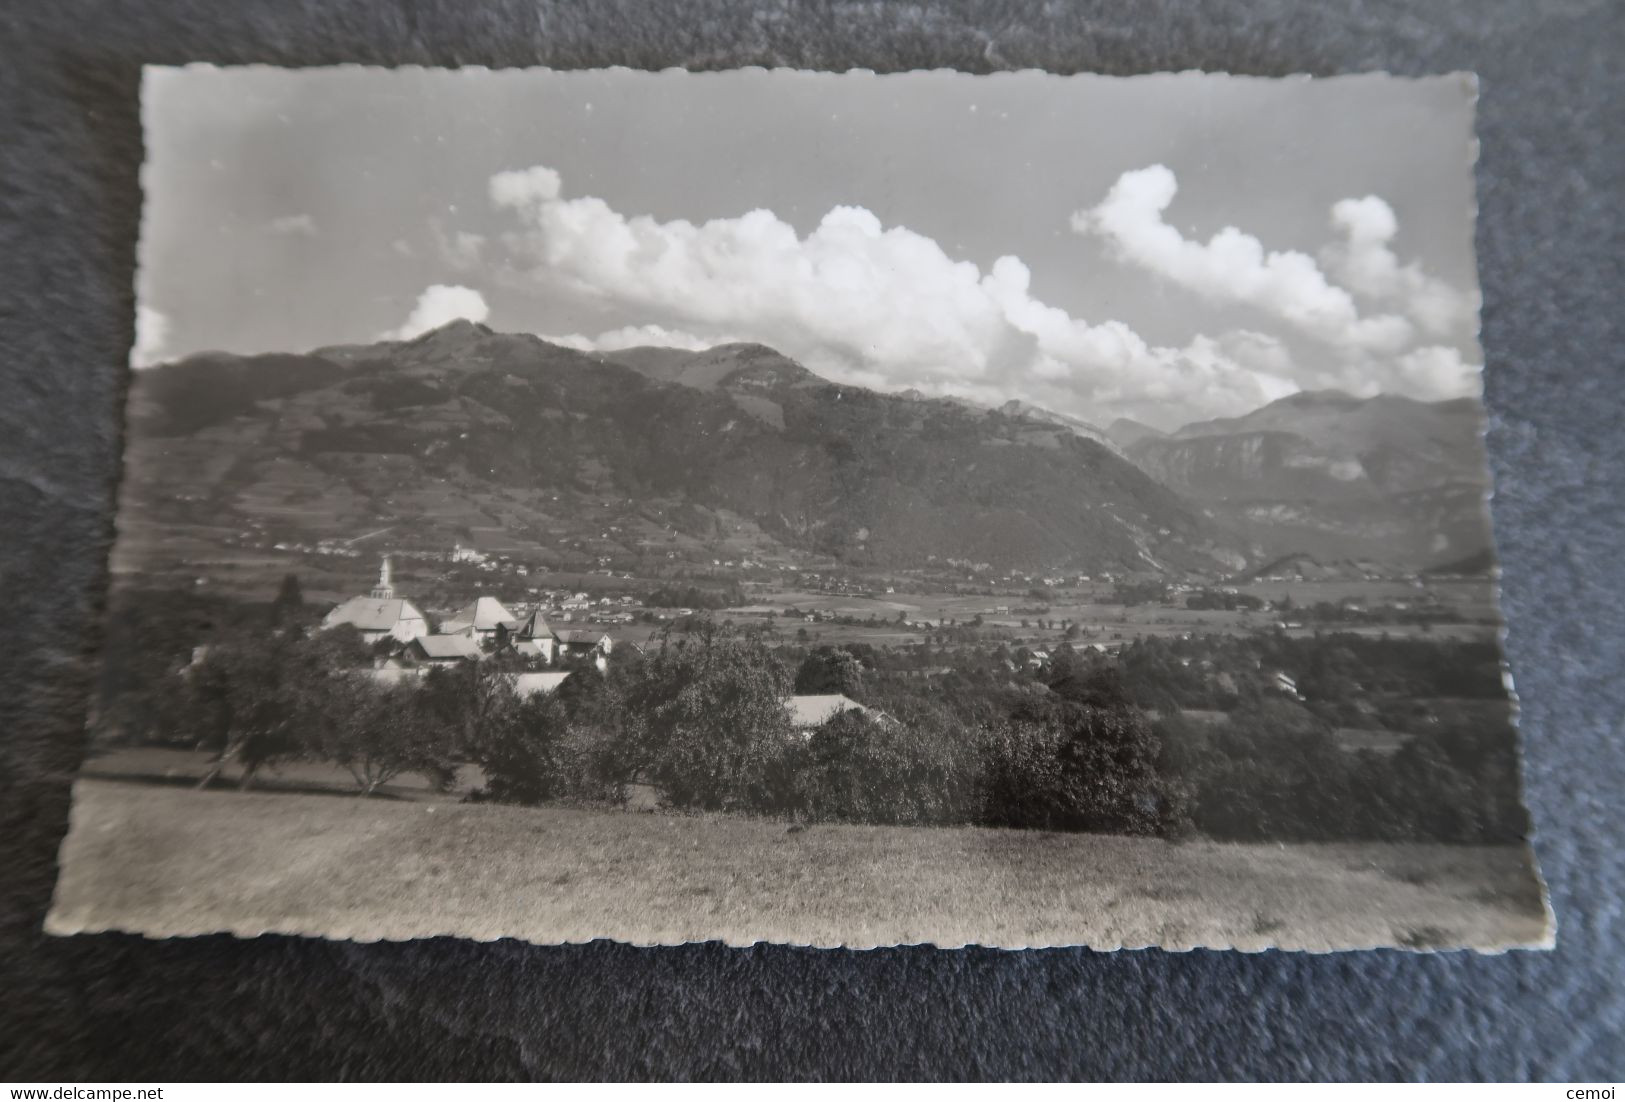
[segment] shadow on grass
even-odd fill
[[[86,779],[165,788],[179,788],[213,792],[282,793],[357,798],[394,802],[412,802],[410,798],[389,791],[379,790],[364,798],[357,789],[316,783],[258,777],[247,787],[241,787],[236,777],[222,777],[206,788],[199,789],[200,778],[193,776],[147,773],[136,771],[105,771],[86,769],[80,775]]]

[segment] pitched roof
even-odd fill
[[[345,601],[329,612],[323,621],[323,627],[328,628],[348,623],[363,631],[392,631],[400,621],[422,620],[422,614],[408,601],[397,598],[381,599],[368,596],[356,596]]]
[[[447,632],[463,631],[471,627],[478,631],[495,631],[499,625],[513,622],[516,618],[495,597],[482,596],[449,617],[443,624],[443,630]]]
[[[545,672],[516,674],[514,678],[514,692],[523,697],[539,693],[546,694],[554,692],[564,680],[570,676],[570,672]]]
[[[540,608],[538,608],[520,622],[517,630],[520,635],[533,638],[538,637],[550,637],[553,633]]]
[[[479,645],[466,635],[437,634],[422,636],[414,640],[414,644],[421,649],[425,656],[431,659],[479,658],[483,655]]]
[[[868,715],[868,708],[843,694],[798,694],[787,698],[786,705],[791,714],[792,725],[799,728],[820,726],[834,716],[852,710]]]
[[[562,642],[568,644],[595,644],[606,637],[608,633],[604,631],[595,629],[567,629],[555,633],[557,638]]]

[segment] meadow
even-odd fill
[[[1325,949],[1385,945],[1427,950],[1472,945],[1533,946],[1550,940],[1546,915],[1523,847],[1373,844],[1234,844],[990,829],[817,825],[800,829],[774,819],[548,805],[529,808],[458,802],[455,797],[361,798],[318,791],[195,790],[178,774],[168,784],[85,776],[78,781],[60,883],[46,929],[57,934],[117,930],[156,936],[283,933],[377,941],[443,935],[555,943],[607,938],[647,945],[711,940],[863,947],[898,943],[979,944],[1012,948],[1060,945]]]

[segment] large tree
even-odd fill
[[[826,646],[814,651],[803,660],[796,675],[794,689],[799,694],[842,694],[852,697],[860,697],[863,686],[863,666],[858,657],[846,649]]]
[[[273,624],[277,625],[298,619],[302,613],[305,604],[301,584],[297,574],[289,573],[284,575],[271,606]]]
[[[989,737],[989,819],[1002,825],[1113,833],[1148,834],[1170,829],[1175,800],[1158,768],[1159,742],[1144,714],[1128,700],[1114,667],[1063,652],[1049,693],[1025,697],[1007,724],[997,727]]]
[[[362,674],[353,674],[335,679],[327,695],[328,709],[323,721],[309,727],[310,746],[315,754],[348,769],[361,795],[368,796],[403,774],[420,773],[438,787],[449,785],[456,771],[453,732],[419,700],[423,690],[411,685],[381,687]]]
[[[783,798],[778,770],[787,741],[793,737],[785,701],[792,685],[784,664],[760,640],[743,637],[729,629],[706,625],[697,633],[677,643],[667,637],[623,692],[636,762],[671,804],[717,810],[771,808]]]
[[[297,757],[306,752],[313,738],[342,710],[344,672],[364,664],[366,651],[358,633],[343,627],[308,638],[298,631],[270,632],[246,630],[209,645],[186,675],[185,713],[200,747],[211,751],[211,763],[200,782],[200,788],[212,784],[230,765],[241,769],[239,784],[246,787],[259,769],[279,759]]]

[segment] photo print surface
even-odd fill
[[[146,71],[144,209],[123,473],[97,694],[48,930],[396,939],[426,936],[727,944],[1484,949],[1549,946],[1553,931],[1521,801],[1518,733],[1500,645],[1477,329],[1471,77],[1267,79],[1189,73],[1125,78],[1020,74],[191,68]]]

